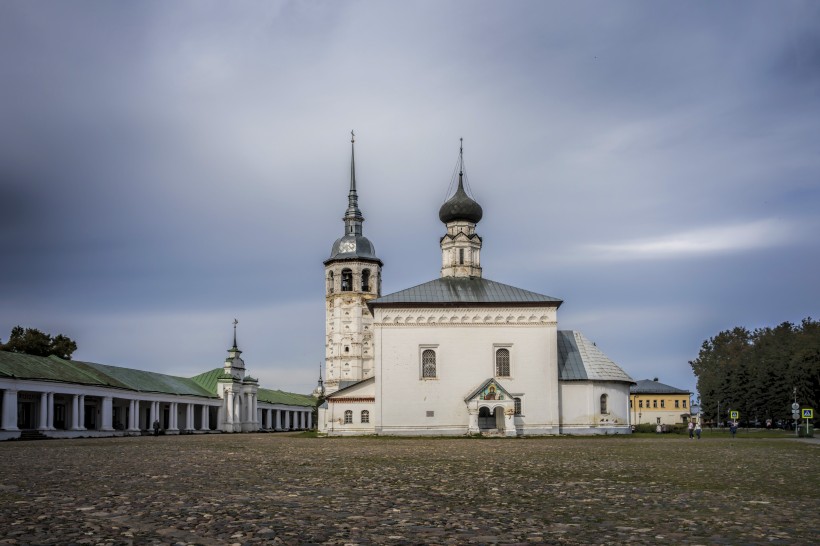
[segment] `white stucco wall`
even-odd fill
[[[629,383],[594,381],[568,381],[560,383],[561,415],[561,433],[574,434],[602,434],[625,433],[630,432],[629,421]],[[607,405],[608,413],[602,414],[600,410],[600,399],[603,394],[607,395]]]
[[[380,434],[467,434],[469,418],[465,397],[495,374],[495,350],[501,346],[510,350],[511,377],[496,379],[512,395],[521,397],[524,416],[516,419],[516,427],[522,434],[542,434],[557,433],[559,416],[558,393],[557,350],[555,308],[486,308],[414,309],[376,308],[374,318],[376,382],[376,432]],[[436,350],[437,376],[434,380],[421,377],[421,352],[428,347]]]

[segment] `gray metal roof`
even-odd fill
[[[544,304],[556,306],[560,306],[562,300],[518,288],[486,279],[475,277],[447,277],[436,279],[426,283],[381,297],[370,301],[369,306],[408,304],[415,305],[463,305],[486,304]]]
[[[358,260],[360,259],[381,262],[377,256],[374,245],[364,235],[345,235],[334,242],[332,248],[330,257],[324,263],[326,264],[334,260]]]
[[[638,394],[692,394],[688,390],[676,388],[662,383],[656,380],[646,379],[637,381],[637,384],[630,387],[630,392]]]
[[[628,374],[599,350],[597,346],[577,331],[567,330],[558,332],[558,353],[559,379],[565,381],[593,380],[610,381],[634,382]]]

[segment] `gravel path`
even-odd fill
[[[1,443],[3,467],[0,483],[0,544],[455,544],[608,543],[727,544],[813,544],[820,534],[816,513],[820,492],[820,446],[788,439],[706,439],[694,442],[682,437],[466,439],[309,438],[282,434],[118,438]]]

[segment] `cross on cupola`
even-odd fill
[[[233,345],[228,351],[228,358],[226,358],[224,366],[224,373],[240,380],[244,378],[245,374],[245,369],[244,362],[240,356],[242,352],[238,347],[237,342],[237,330],[238,320],[234,318],[233,325]]]

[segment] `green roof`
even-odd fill
[[[42,357],[4,351],[0,351],[0,377],[49,381],[116,388],[140,392],[148,392],[217,398],[217,381],[225,376],[223,368],[217,368],[191,378],[187,378],[127,368],[73,360],[63,360],[55,356]],[[302,406],[315,406],[315,399],[311,397],[282,391],[258,388],[258,400],[269,403]]]
[[[311,396],[302,395],[298,394],[285,392],[278,390],[273,390],[262,388],[258,388],[258,401],[276,404],[280,404],[300,406],[307,406],[312,407],[316,405],[316,399]]]

